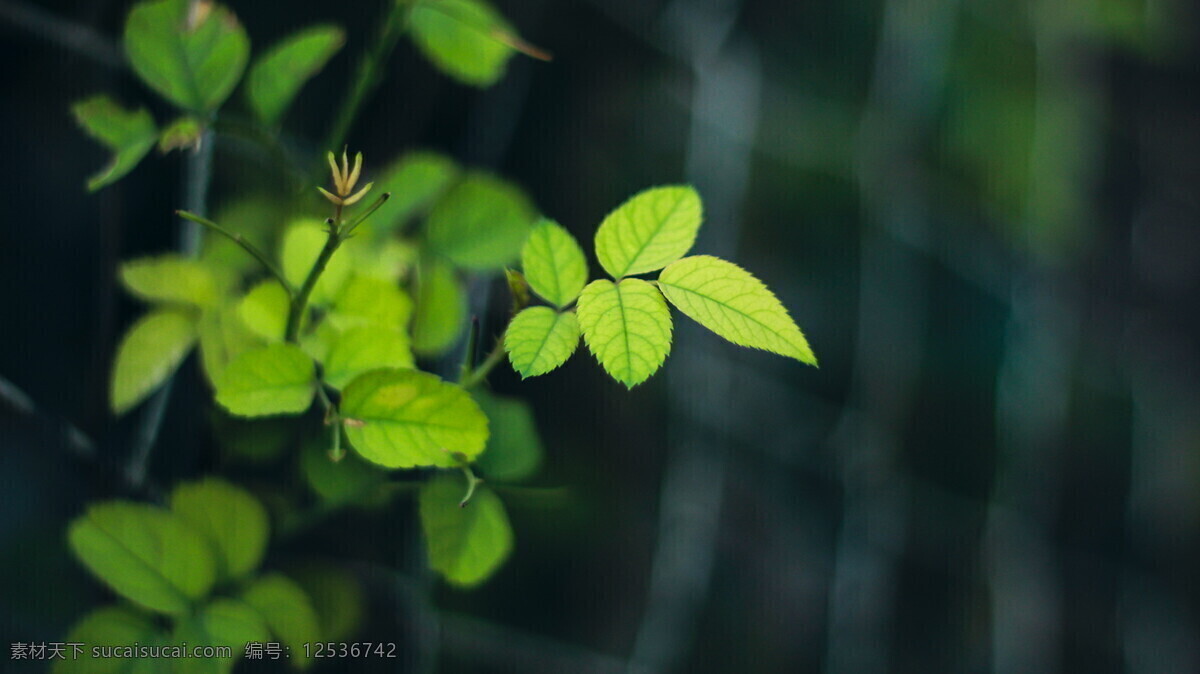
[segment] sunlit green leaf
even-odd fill
[[[248,37],[235,16],[225,7],[207,2],[191,3],[187,0],[154,0],[136,4],[127,16],[124,35],[124,47],[134,71],[154,90],[182,108],[197,112],[213,111],[222,104],[239,81],[248,59],[250,47]]]
[[[411,22],[414,39],[421,50],[440,70],[460,81],[475,86],[490,86],[503,75],[507,61],[513,53],[513,49],[498,38],[516,33],[501,15],[487,3],[480,0],[436,0],[416,4],[412,11]]]
[[[365,616],[366,598],[362,586],[351,573],[340,567],[329,564],[309,563],[297,569],[289,570],[288,574],[303,588],[310,598],[320,620],[322,638],[326,641],[341,642],[354,638],[360,624]]]
[[[323,436],[319,442],[306,442],[301,452],[301,470],[308,484],[314,492],[327,502],[338,504],[360,503],[372,496],[375,489],[386,480],[386,473],[378,467],[359,458],[353,453],[348,453],[339,461],[333,461],[330,457]]]
[[[490,174],[476,172],[468,174],[438,201],[431,211],[426,224],[428,242],[437,251],[461,267],[472,269],[499,269],[517,259],[533,222],[534,210],[528,199],[517,187]]]
[[[463,288],[452,267],[440,261],[430,260],[422,264],[417,281],[418,287],[412,333],[414,351],[424,355],[435,355],[444,351],[456,343],[463,329],[467,311],[467,302]]]
[[[148,609],[176,615],[188,612],[194,601],[206,596],[217,576],[213,554],[201,534],[179,516],[157,507],[122,501],[110,501],[91,505],[83,515],[72,522],[68,531],[68,540],[75,555],[91,572],[119,594]]]
[[[338,334],[331,345],[324,363],[326,382],[337,388],[341,388],[359,375],[370,370],[382,368],[411,368],[414,364],[413,356],[407,335],[397,330],[367,325],[348,329]]]
[[[477,585],[491,576],[510,554],[513,542],[512,530],[505,510],[499,498],[487,487],[479,488],[464,508],[459,506],[465,492],[464,480],[459,475],[443,474],[432,479],[422,487],[419,498],[419,509],[431,567],[452,584],[465,587]]]
[[[553,221],[543,220],[531,232],[522,250],[522,268],[529,284],[537,294],[561,308],[569,304],[576,299],[587,281],[588,270],[583,250],[569,232]]]
[[[508,482],[518,481],[529,477],[536,472],[541,463],[544,452],[532,411],[528,403],[520,399],[497,396],[484,391],[475,391],[473,396],[489,420],[489,437],[486,449],[476,460],[476,464],[488,480]]]
[[[290,307],[290,298],[287,291],[277,280],[267,279],[254,286],[238,304],[238,314],[243,323],[251,332],[270,341],[283,341]]]
[[[513,368],[525,378],[544,374],[559,367],[573,354],[579,343],[580,325],[574,312],[559,313],[545,306],[525,308],[513,318],[505,333],[504,346]]]
[[[152,115],[144,108],[133,111],[123,109],[108,96],[98,95],[72,105],[72,111],[77,121],[88,134],[113,152],[112,160],[99,172],[88,179],[87,186],[89,191],[95,191],[118,180],[133,169],[154,145],[158,133]]]
[[[294,222],[283,235],[281,250],[282,271],[290,283],[297,288],[301,287],[318,258],[328,238],[327,227],[318,220],[308,219]],[[341,247],[331,258],[313,290],[310,301],[317,304],[327,304],[336,299],[342,288],[354,271],[353,255],[350,246],[351,241]]]
[[[140,258],[123,263],[120,268],[120,277],[123,284],[131,293],[147,301],[174,303],[206,307],[215,306],[220,296],[220,287],[216,276],[210,268],[202,262],[173,254]]]
[[[685,314],[734,344],[765,350],[815,365],[816,359],[803,334],[775,295],[760,281],[745,270],[730,262],[710,256],[693,256],[679,260],[664,269],[658,280],[658,285],[668,300]]]
[[[271,125],[277,124],[303,85],[326,65],[329,59],[341,49],[345,39],[344,32],[338,27],[330,25],[319,25],[302,30],[274,45],[255,61],[247,76],[246,93],[250,106],[264,123]]]
[[[279,573],[271,573],[261,577],[248,586],[240,597],[263,616],[272,634],[290,649],[290,660],[296,667],[305,668],[311,665],[311,659],[306,656],[305,644],[312,644],[322,639],[318,619],[309,596],[293,581]]]
[[[386,369],[369,372],[350,382],[343,391],[341,412],[348,420],[345,427],[346,434],[354,448],[367,460],[389,467],[438,466],[451,467],[472,459],[483,450],[488,436],[487,418],[462,387],[445,382],[433,375],[413,370]]]
[[[453,160],[444,155],[431,152],[411,152],[389,165],[382,173],[382,177],[376,180],[376,188],[380,193],[387,192],[392,195],[386,206],[372,217],[371,225],[377,233],[387,233],[406,222],[415,215],[429,208],[435,200],[447,190],[459,174],[459,169]]]
[[[668,186],[648,189],[632,197],[608,215],[598,229],[595,237],[596,255],[602,266],[614,278],[645,273],[659,269],[683,256],[693,246],[702,218],[702,205],[698,195],[691,186]]]
[[[224,369],[216,383],[216,401],[233,415],[254,417],[281,414],[297,414],[309,408],[315,388],[315,374],[313,362],[299,347],[291,344],[274,344],[241,353]]]
[[[133,671],[132,666],[137,661],[121,658],[93,658],[91,648],[94,644],[118,648],[131,647],[136,643],[144,645],[159,637],[165,636],[154,623],[151,617],[128,606],[105,606],[92,611],[76,622],[64,640],[68,644],[74,643],[85,644],[84,651],[76,658],[68,646],[66,659],[54,659],[50,671],[54,674],[125,674]]]
[[[413,304],[409,296],[393,282],[368,276],[356,275],[347,282],[336,300],[329,318],[334,325],[341,329],[369,325],[400,331],[406,331],[408,322],[412,316]]]
[[[670,350],[672,334],[672,322],[669,310],[660,292],[651,284],[638,279],[624,279],[615,284],[606,280],[593,281],[585,288],[578,301],[577,312],[584,338],[589,348],[603,367],[613,378],[631,388],[649,378],[662,364]]]
[[[231,303],[214,310],[206,311],[202,316],[198,325],[200,352],[202,364],[210,383],[215,383],[221,373],[233,358],[245,351],[265,345],[263,338],[251,332],[239,314],[238,305]]]
[[[243,489],[217,478],[209,478],[201,481],[182,484],[174,489],[170,497],[170,508],[207,536],[216,553],[218,579],[225,579],[242,577],[257,568],[265,553],[269,531],[268,513],[253,495]]]
[[[196,318],[192,313],[171,309],[161,309],[145,315],[127,331],[118,347],[112,374],[110,393],[111,408],[117,414],[122,414],[140,402],[163,383],[179,365],[194,345],[197,335]]]

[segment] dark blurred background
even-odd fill
[[[379,667],[449,671],[928,672],[1200,672],[1200,202],[1200,21],[1183,0],[898,0],[827,2],[784,0],[507,0],[496,4],[528,40],[554,53],[551,64],[518,57],[501,83],[483,92],[449,82],[403,41],[349,141],[371,160],[426,147],[517,180],[543,211],[587,242],[607,211],[644,186],[684,181],[697,185],[708,210],[696,251],[733,258],[765,281],[789,307],[821,359],[820,370],[727,344],[676,314],[677,341],[662,373],[630,393],[606,377],[585,351],[556,373],[522,383],[509,371],[492,376],[495,389],[533,402],[549,455],[538,485],[570,487],[571,499],[511,501],[516,553],[484,588],[469,592],[378,579],[377,567],[412,568],[411,506],[341,517],[276,557],[368,558],[371,619],[361,638],[401,642],[405,658]],[[134,420],[113,420],[106,408],[107,377],[117,338],[141,310],[113,282],[118,261],[172,247],[183,160],[153,154],[121,183],[89,196],[82,183],[107,157],[74,126],[68,104],[102,90],[167,118],[168,110],[121,67],[117,40],[128,1],[0,1],[3,71],[0,268],[0,635],[3,642],[60,640],[75,619],[108,596],[68,554],[63,529],[88,500],[118,496]],[[320,138],[384,2],[231,2],[258,49],[317,20],[345,25],[349,44],[303,92],[286,126],[301,143]],[[151,469],[165,483],[206,471],[205,391],[192,363],[185,365]],[[219,207],[258,159],[243,145],[219,139],[212,202]]]

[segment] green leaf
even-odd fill
[[[817,361],[805,337],[778,299],[761,281],[733,263],[711,256],[693,256],[679,260],[664,269],[658,280],[659,287],[668,300],[685,314],[734,344],[761,349],[816,365]]]
[[[110,388],[110,404],[115,414],[122,414],[135,406],[161,385],[176,369],[194,345],[197,336],[196,317],[190,313],[173,309],[161,309],[147,314],[137,321],[125,334],[117,350]]]
[[[270,631],[262,615],[255,609],[243,601],[223,597],[215,599],[201,611],[200,616],[204,631],[208,637],[207,641],[210,645],[230,647],[235,658],[244,653],[246,642],[266,642],[270,640]]]
[[[367,601],[362,586],[351,573],[337,566],[319,563],[308,563],[298,569],[288,571],[289,576],[295,580],[309,596],[320,620],[320,630],[323,640],[337,642],[346,641],[354,637],[364,616]]]
[[[452,584],[464,587],[477,585],[493,574],[512,551],[513,536],[506,512],[499,498],[488,487],[480,487],[464,507],[459,506],[466,490],[463,480],[456,475],[444,474],[433,478],[422,487],[419,497],[419,509],[431,566]]]
[[[182,484],[175,488],[170,497],[170,506],[173,511],[188,521],[206,536],[216,553],[218,579],[236,579],[246,575],[257,568],[264,556],[268,539],[269,523],[266,510],[250,493],[221,479],[209,478],[201,481]]]
[[[301,287],[320,254],[328,238],[328,234],[322,222],[314,219],[303,219],[292,224],[283,236],[280,258],[284,275],[295,288]],[[328,304],[335,300],[355,269],[348,245],[343,245],[331,258],[313,290],[309,302],[317,304]]]
[[[325,380],[334,387],[341,389],[357,376],[368,371],[381,368],[411,368],[415,365],[408,337],[400,331],[368,325],[349,329],[341,333],[334,339],[324,362],[325,370]]]
[[[626,278],[615,284],[606,280],[595,280],[585,288],[578,301],[577,311],[584,338],[590,350],[607,372],[615,379],[630,388],[643,382],[659,369],[670,351],[672,332],[672,322],[669,310],[660,292],[647,281]]]
[[[443,381],[433,375],[413,370],[384,369],[366,373],[349,383],[343,391],[341,413],[349,420],[344,430],[352,445],[367,460],[390,468],[421,466],[453,467],[470,460],[483,451],[488,435],[487,419],[474,401],[461,387]]]
[[[210,268],[202,262],[173,254],[140,258],[123,263],[120,268],[120,279],[129,292],[145,301],[173,303],[203,307],[214,307],[219,299],[221,290],[216,276]]]
[[[336,301],[329,317],[332,323],[340,329],[369,325],[405,332],[413,310],[413,303],[406,293],[393,282],[369,276],[355,275],[343,288]]]
[[[212,413],[212,427],[215,438],[223,450],[222,457],[238,463],[259,466],[274,463],[288,450],[296,434],[296,425],[293,419],[285,418],[270,418],[244,419],[230,416],[218,408],[213,408]]]
[[[579,322],[574,312],[559,313],[547,307],[529,307],[517,314],[510,323],[504,337],[504,346],[513,368],[525,378],[542,375],[559,367],[573,354],[579,343],[580,333]]]
[[[223,6],[209,3],[189,4],[188,0],[159,0],[139,3],[130,12],[125,23],[124,46],[134,70],[151,88],[180,107],[195,112],[209,112],[219,107],[233,90],[240,78],[247,62],[250,47],[248,37],[234,15]]]
[[[305,442],[301,452],[301,469],[310,488],[324,500],[332,504],[362,503],[372,495],[376,488],[386,480],[386,474],[377,467],[359,458],[352,453],[347,453],[340,461],[334,462],[326,450],[325,435],[316,442]]]
[[[544,452],[531,407],[524,400],[499,396],[478,390],[473,396],[488,418],[490,433],[486,449],[476,460],[476,465],[489,480],[508,482],[515,482],[532,476],[540,466]]]
[[[692,247],[702,220],[702,205],[698,195],[691,186],[666,186],[646,190],[634,196],[609,214],[602,222],[595,236],[596,255],[602,267],[614,278],[645,273],[659,269],[683,256]]]
[[[344,44],[345,34],[339,27],[331,25],[317,25],[296,33],[273,46],[255,61],[247,74],[246,94],[251,108],[266,125],[274,125],[278,123],[303,85],[326,65]]]
[[[263,616],[272,634],[290,648],[291,661],[303,669],[311,665],[311,659],[305,656],[304,644],[311,644],[322,639],[318,619],[308,596],[294,581],[278,573],[271,573],[258,578],[243,592],[241,598]]]
[[[254,286],[238,304],[238,315],[245,326],[253,333],[268,340],[280,342],[284,339],[291,300],[286,289],[275,279],[266,279]]]
[[[553,221],[544,220],[533,229],[524,245],[521,256],[523,269],[527,282],[537,294],[561,308],[566,306],[576,299],[587,281],[588,270],[583,250],[568,231]]]
[[[176,119],[160,133],[158,143],[159,152],[165,154],[177,149],[182,150],[190,148],[198,149],[201,142],[204,127],[200,121],[190,116],[185,115]]]
[[[467,302],[464,291],[453,268],[438,260],[428,260],[419,267],[417,298],[413,323],[413,349],[421,355],[436,355],[448,349],[457,342],[464,326],[467,312]]]
[[[272,196],[264,194],[253,194],[222,204],[211,218],[261,250],[273,250],[274,237],[286,221],[286,207]],[[224,268],[230,268],[235,270],[259,272],[261,268],[258,262],[239,245],[225,236],[204,236],[201,258],[205,262]]]
[[[119,594],[148,609],[174,615],[186,613],[195,601],[207,595],[216,577],[213,555],[201,534],[179,516],[157,507],[122,501],[111,501],[91,505],[83,515],[72,522],[68,530],[68,539],[73,552],[90,571]]]
[[[236,356],[245,351],[264,345],[263,339],[249,330],[239,313],[239,305],[229,304],[216,309],[204,312],[198,324],[199,342],[202,365],[210,383],[215,384],[221,373]]]
[[[133,111],[123,109],[108,96],[98,95],[76,103],[72,107],[73,114],[86,133],[115,153],[108,165],[87,180],[88,191],[95,191],[118,180],[130,172],[153,147],[157,136],[157,129],[151,114],[144,108]]]
[[[315,372],[313,362],[299,347],[291,344],[274,344],[241,353],[224,370],[216,383],[216,401],[234,416],[256,417],[283,414],[299,414],[310,406],[315,384]]]
[[[412,217],[431,206],[436,199],[441,196],[458,177],[459,169],[454,161],[444,155],[432,152],[411,152],[392,163],[381,173],[382,177],[376,180],[376,190],[380,193],[388,192],[392,195],[386,207],[373,216],[370,224],[377,233],[387,233],[401,226]]]
[[[490,174],[475,172],[468,174],[433,207],[426,224],[428,242],[437,251],[461,267],[478,270],[499,269],[516,260],[528,235],[534,216],[534,209],[528,199],[517,187]]]
[[[437,0],[415,4],[411,14],[411,26],[415,42],[427,58],[446,74],[466,84],[483,87],[493,84],[503,75],[506,64],[514,50],[497,37],[516,35],[514,31],[501,15],[488,4],[479,0]]]
[[[54,674],[120,674],[132,671],[133,660],[121,658],[93,658],[91,648],[94,644],[115,647],[131,647],[136,643],[143,645],[155,638],[163,636],[150,617],[128,606],[105,606],[92,611],[76,622],[64,640],[66,644],[74,643],[85,644],[83,652],[75,659],[69,646],[66,655],[68,659],[55,659],[50,671]]]

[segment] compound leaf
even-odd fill
[[[490,174],[476,172],[468,174],[442,197],[433,208],[426,223],[428,243],[437,251],[461,267],[478,270],[499,269],[518,258],[533,221],[534,211],[527,197],[515,186]]]
[[[184,518],[206,536],[216,555],[218,579],[234,579],[242,577],[257,568],[265,554],[269,531],[269,522],[266,510],[257,499],[248,492],[221,479],[211,478],[200,481],[183,484],[175,488],[169,498],[172,511]]]
[[[693,256],[679,260],[664,269],[658,280],[659,287],[668,300],[685,314],[734,344],[761,349],[816,365],[817,361],[804,335],[775,295],[758,279],[733,263],[711,256]]]
[[[512,529],[503,505],[495,493],[486,487],[480,487],[465,506],[459,506],[465,491],[464,482],[455,475],[443,474],[432,479],[423,485],[419,497],[419,510],[431,566],[452,584],[464,587],[477,585],[494,573],[511,552],[513,541]]]
[[[496,38],[505,37],[510,41],[515,32],[495,9],[482,0],[435,0],[416,4],[412,11],[411,25],[415,42],[426,57],[445,73],[466,84],[483,87],[493,84],[503,75],[507,61],[513,53],[512,47]]]
[[[565,228],[550,220],[542,220],[530,233],[521,253],[522,268],[528,283],[537,294],[560,308],[564,307],[576,299],[587,281],[588,271],[584,252],[575,239]]]
[[[341,411],[346,420],[345,433],[355,449],[367,460],[391,468],[421,466],[453,467],[470,460],[483,451],[488,435],[487,418],[467,392],[459,386],[445,382],[433,375],[415,370],[381,369],[364,374],[349,383],[343,391]]]
[[[615,283],[605,280],[595,280],[585,288],[578,301],[577,313],[584,338],[589,348],[606,371],[615,379],[630,388],[646,380],[661,366],[670,350],[672,333],[672,322],[669,310],[660,292],[648,282],[627,278]]]
[[[407,334],[398,330],[368,325],[343,330],[334,338],[323,363],[325,370],[325,380],[339,390],[360,374],[379,368],[411,368],[415,365]]]
[[[217,402],[234,416],[252,417],[301,413],[309,407],[314,392],[315,374],[313,360],[297,346],[290,344],[273,344],[268,346],[243,352],[233,359],[221,374],[215,385]]]
[[[702,206],[698,194],[691,186],[666,186],[648,189],[632,197],[605,217],[595,236],[596,255],[602,267],[614,278],[645,273],[659,269],[683,256],[693,246],[702,218]]]
[[[179,365],[194,345],[197,335],[196,318],[192,313],[174,309],[160,309],[147,314],[135,323],[124,336],[118,348],[111,380],[110,403],[115,414],[122,414],[140,402],[163,383]]]
[[[523,310],[512,319],[504,337],[504,346],[513,368],[525,378],[536,376],[552,371],[564,363],[574,352],[578,345],[580,334],[579,321],[573,312],[559,313],[547,307],[530,307]]]
[[[205,307],[215,306],[220,297],[220,285],[215,274],[202,262],[172,254],[141,258],[123,263],[120,268],[120,277],[123,284],[132,294],[147,301],[173,303]]]
[[[134,71],[155,91],[182,108],[199,113],[209,112],[219,107],[234,89],[242,74],[249,56],[249,39],[234,14],[224,7],[210,2],[190,3],[186,0],[155,0],[136,4],[127,16],[124,35],[124,47]]]
[[[250,106],[262,121],[269,126],[277,124],[303,85],[318,72],[343,46],[345,39],[344,30],[332,25],[318,25],[300,31],[274,45],[255,61],[247,74],[246,93]]]
[[[86,181],[88,190],[95,191],[118,180],[132,170],[150,150],[154,146],[158,132],[152,116],[146,109],[130,110],[123,109],[107,95],[98,95],[76,103],[72,107],[73,114],[86,133],[112,151],[113,155],[109,163]]]
[[[181,517],[158,507],[123,501],[110,501],[90,505],[85,514],[72,522],[68,530],[68,539],[73,552],[90,571],[119,594],[148,609],[174,615],[186,613],[195,601],[207,595],[216,577],[214,557],[202,535]]]

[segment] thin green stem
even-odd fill
[[[302,316],[307,307],[310,296],[316,284],[328,263],[344,239],[337,221],[331,219],[326,221],[329,227],[327,240],[312,268],[300,289],[292,298],[287,319],[285,340],[290,343],[297,343]]]
[[[468,503],[473,496],[478,486],[483,480],[475,475],[469,464],[462,464],[461,469],[467,481],[467,490],[463,498],[459,504],[459,508],[465,508]]]
[[[294,297],[297,291],[265,253],[260,250],[240,234],[232,232],[212,221],[185,210],[177,210],[176,214],[185,219],[204,226],[226,237],[238,245],[257,260],[265,269],[279,281],[288,292],[290,297]]]
[[[389,9],[384,17],[375,41],[364,55],[360,62],[349,90],[342,100],[342,106],[336,115],[325,144],[324,148],[337,148],[343,146],[351,126],[357,117],[362,107],[381,81],[383,67],[407,27],[411,3],[399,0],[391,0]]]
[[[343,228],[345,236],[350,236],[358,226],[367,219],[387,201],[391,196],[391,192],[383,193],[383,194],[362,213],[346,224]]]
[[[469,389],[483,382],[491,371],[503,360],[505,352],[502,338],[498,338],[494,347],[482,363],[477,367],[467,372],[460,378],[459,385],[465,389]]]

